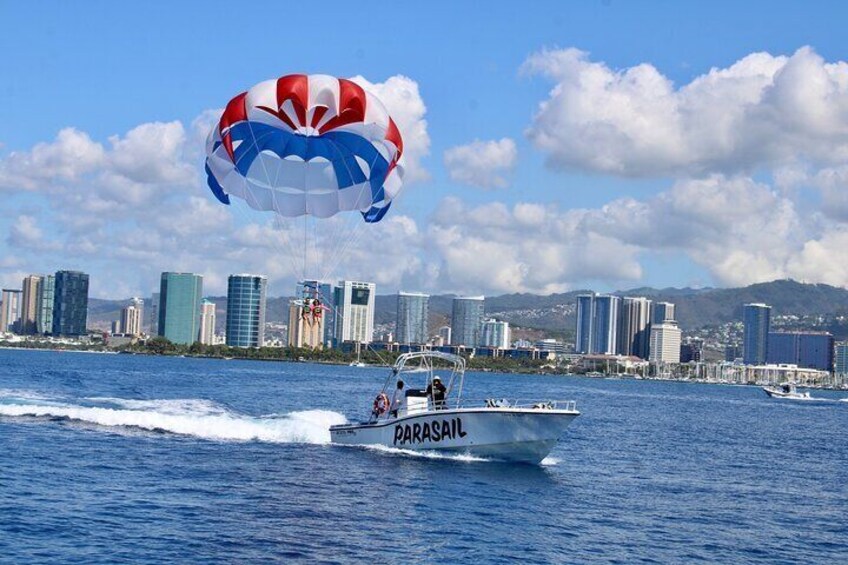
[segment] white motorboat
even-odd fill
[[[809,392],[798,392],[794,383],[788,383],[778,386],[766,386],[762,387],[764,391],[769,397],[774,398],[797,400],[808,400],[812,399]]]
[[[338,444],[378,445],[401,449],[466,454],[490,459],[538,464],[549,454],[566,428],[579,414],[575,401],[513,401],[506,399],[467,400],[462,397],[466,361],[460,356],[439,352],[416,352],[404,354],[399,357],[375,402],[371,416],[367,421],[330,426],[331,441]],[[396,383],[400,378],[404,383],[402,408],[395,413],[389,408],[395,405]],[[434,381],[445,381],[444,393],[433,395]]]

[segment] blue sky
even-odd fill
[[[279,267],[280,260],[244,231],[255,218],[240,215],[228,223],[203,185],[200,138],[192,134],[193,121],[259,81],[294,72],[360,76],[377,85],[401,75],[413,83],[425,110],[414,117],[427,128],[413,175],[392,213],[397,221],[371,239],[396,241],[400,250],[368,249],[334,275],[377,279],[381,291],[418,290],[468,293],[543,292],[589,287],[602,290],[640,286],[736,285],[785,276],[844,285],[848,274],[821,261],[841,251],[845,227],[842,143],[846,138],[843,77],[845,8],[840,3],[708,2],[612,2],[446,3],[425,7],[386,2],[324,3],[298,11],[284,3],[110,3],[3,3],[0,70],[0,242],[0,283],[12,287],[22,274],[69,267],[90,271],[95,296],[149,295],[161,270],[204,271],[209,293],[220,292],[227,272],[264,271],[272,280],[272,293],[287,293],[296,274]],[[74,144],[56,137],[66,127],[89,138],[85,150],[115,152],[115,142],[143,124],[176,124],[172,171],[147,177],[98,158],[74,173],[52,172],[58,160],[74,158]],[[748,228],[690,217],[685,202],[716,215],[738,203],[760,219]],[[714,69],[725,70],[759,52],[768,53],[705,94],[685,88]],[[448,167],[445,153],[477,142],[471,152],[493,149],[485,164],[501,181],[493,188],[479,167],[468,170],[462,154]],[[716,105],[757,109],[727,126],[719,137],[707,127]],[[826,97],[794,88],[823,68],[831,84]],[[737,74],[765,76],[754,94],[731,92]],[[762,122],[774,143],[767,151],[746,133]],[[172,234],[157,207],[167,195],[170,221],[187,227]],[[628,140],[634,133],[667,129],[668,138]],[[774,117],[822,105],[790,122]],[[600,106],[575,111],[593,99],[607,102],[615,115]],[[149,237],[150,250],[119,247]],[[552,88],[584,86],[563,97],[552,96]],[[795,60],[800,71],[774,79]],[[585,86],[591,76],[602,76],[606,86]],[[87,190],[96,193],[97,206],[82,201]],[[117,195],[123,182],[140,195]],[[484,144],[505,140],[506,154]],[[184,220],[173,210],[186,204]],[[207,224],[189,225],[205,214]],[[457,252],[470,237],[479,240]]]

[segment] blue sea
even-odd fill
[[[768,399],[759,388],[572,377],[469,373],[466,385],[469,397],[544,397],[576,400],[581,413],[542,466],[506,464],[464,457],[447,458],[329,444],[328,425],[364,416],[387,374],[384,369],[292,363],[0,350],[0,563],[261,563],[303,561],[322,563],[374,562],[705,563],[844,563],[848,557],[848,402],[835,401],[848,393],[812,391],[828,400],[796,403]]]

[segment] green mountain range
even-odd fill
[[[739,288],[725,288],[683,289],[671,288],[657,289],[645,287],[616,292],[619,296],[644,296],[656,301],[673,302],[676,306],[676,316],[682,329],[692,330],[734,321],[741,321],[743,304],[754,302],[761,302],[771,305],[773,316],[790,315],[831,317],[848,314],[848,289],[821,284],[808,284],[790,280],[778,280]],[[580,290],[544,296],[529,294],[509,294],[485,298],[486,315],[509,321],[512,325],[558,333],[571,333],[575,326],[575,296],[589,291]],[[111,321],[118,318],[120,309],[129,300],[105,300],[92,298],[89,302],[89,326],[107,329]],[[449,321],[453,295],[434,295],[430,297],[431,330]],[[375,307],[375,324],[394,324],[397,297],[393,295],[377,295]],[[268,298],[266,319],[271,322],[287,323],[288,297]],[[226,297],[209,297],[217,306],[219,328],[224,326],[226,314]]]

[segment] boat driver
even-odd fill
[[[445,402],[446,388],[437,374],[432,379],[432,383],[428,385],[426,392],[427,396],[431,398],[436,410],[440,410],[445,409]]]
[[[404,410],[405,398],[404,384],[403,380],[397,380],[397,385],[391,405],[392,407],[390,414],[393,417],[397,417],[399,413]]]

